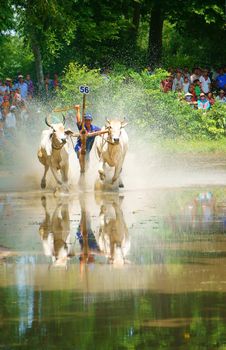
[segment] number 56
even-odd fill
[[[79,89],[80,93],[85,94],[89,94],[90,90],[88,86],[80,86]]]

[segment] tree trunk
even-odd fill
[[[41,96],[44,90],[44,80],[43,67],[42,60],[41,49],[37,41],[33,37],[32,42],[32,50],[35,58],[36,74],[38,85],[38,91]]]
[[[162,38],[163,22],[164,20],[161,5],[156,2],[153,6],[151,11],[149,29],[149,35],[148,56],[148,64],[149,64],[154,67],[159,66],[161,61],[162,51]]]
[[[131,39],[131,40],[135,47],[136,45],[136,44],[138,33],[140,21],[140,3],[136,1],[133,1],[133,17],[132,22]]]

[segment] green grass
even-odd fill
[[[188,154],[194,153],[195,154],[199,153],[208,154],[225,154],[226,156],[226,138],[221,138],[223,139],[213,140],[192,140],[170,139],[163,139],[157,142],[155,145],[156,150],[160,150],[167,153]]]

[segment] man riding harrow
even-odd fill
[[[45,168],[44,175],[41,182],[41,187],[45,189],[46,185],[45,177],[49,168],[50,168],[58,184],[63,185],[67,188],[68,184],[69,154],[68,142],[68,137],[77,137],[77,141],[74,149],[77,155],[79,162],[81,175],[85,173],[89,160],[89,155],[94,143],[95,137],[98,137],[96,144],[96,150],[100,160],[99,173],[102,182],[105,178],[105,164],[107,163],[110,167],[114,167],[115,171],[112,180],[112,185],[119,177],[119,187],[123,187],[120,177],[122,166],[128,146],[128,138],[125,130],[122,130],[126,125],[125,121],[122,122],[118,120],[107,121],[107,125],[101,129],[99,127],[92,124],[92,115],[85,112],[86,95],[84,92],[83,97],[82,119],[80,113],[80,106],[78,105],[52,110],[55,112],[62,112],[74,109],[76,112],[76,122],[79,132],[72,132],[70,129],[64,130],[65,118],[63,115],[63,123],[55,124],[50,124],[47,117],[45,120],[50,129],[48,130],[44,130],[42,134],[41,145],[38,152],[39,161],[43,164]],[[57,174],[58,169],[61,173],[61,178],[60,180]]]

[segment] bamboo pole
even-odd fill
[[[75,109],[75,106],[66,106],[62,108],[57,108],[52,110],[52,112],[61,112],[70,110]]]
[[[81,138],[81,173],[84,173],[85,171],[85,165],[86,147],[86,141],[87,135],[85,127],[85,117],[86,99],[86,94],[83,94],[83,98],[82,115],[82,123]]]

